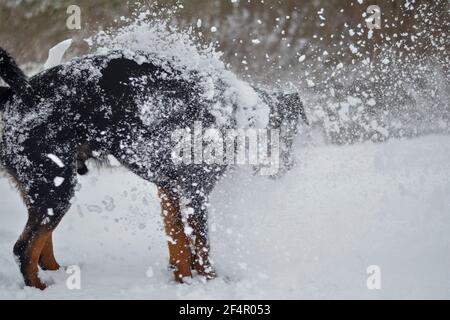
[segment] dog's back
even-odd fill
[[[15,176],[19,177],[28,174],[21,168],[26,168],[30,158],[38,159],[42,152],[59,154],[64,161],[72,162],[73,155],[78,154],[81,145],[100,153],[113,155],[126,167],[144,179],[169,188],[179,187],[181,182],[191,194],[199,191],[192,189],[191,185],[206,186],[211,190],[219,172],[218,168],[208,170],[192,165],[175,165],[172,159],[173,143],[171,133],[178,128],[192,127],[195,121],[201,121],[205,127],[214,125],[215,120],[209,111],[210,101],[204,101],[199,74],[191,72],[187,76],[167,63],[163,66],[152,63],[150,60],[140,63],[125,57],[119,52],[114,52],[108,55],[84,57],[42,72],[30,79],[26,77],[7,53],[3,51],[3,58],[2,76],[10,86],[6,93],[10,108],[6,109],[2,154],[2,158],[13,171]],[[74,173],[66,173],[68,181]],[[32,92],[35,96],[30,98]]]
[[[209,85],[199,72],[176,69],[168,62],[157,64],[143,54],[134,58],[128,58],[118,51],[102,56],[88,56],[48,70],[28,79],[9,55],[2,49],[0,55],[0,76],[11,86],[0,90],[0,99],[4,115],[3,135],[0,144],[0,156],[4,165],[17,181],[29,211],[29,219],[22,235],[13,248],[27,285],[44,288],[44,284],[38,278],[37,265],[53,270],[59,267],[53,256],[51,234],[69,208],[76,184],[77,154],[85,153],[82,162],[91,155],[93,150],[116,157],[118,161],[142,178],[155,183],[159,187],[167,233],[174,240],[169,243],[171,262],[174,266],[177,280],[190,275],[192,266],[201,274],[211,279],[215,274],[208,259],[207,218],[208,198],[212,189],[227,167],[221,164],[193,163],[180,164],[173,161],[174,142],[171,133],[178,128],[190,128],[199,120],[205,129],[220,124],[221,128],[235,128],[239,97],[223,83]],[[284,98],[278,99],[269,124],[274,129],[280,127],[287,115],[296,125],[298,120],[296,101],[295,96],[284,105]],[[188,222],[193,232],[186,236],[180,209],[180,201],[182,197],[188,200],[189,208]],[[246,121],[251,122],[246,114],[256,108],[258,99],[251,100],[253,105],[244,104]]]

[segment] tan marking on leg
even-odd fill
[[[174,194],[161,188],[158,188],[161,201],[161,205],[164,221],[166,234],[170,238],[168,243],[170,258],[170,263],[175,269],[174,273],[176,282],[182,282],[184,277],[192,277],[191,268],[191,251],[189,245],[189,240],[184,231],[184,225],[181,214],[179,200]]]
[[[38,263],[40,256],[49,236],[51,235],[51,232],[41,232],[34,235],[30,241],[29,245],[23,254],[20,260],[21,264],[21,269],[25,282],[26,286],[34,287],[43,290],[47,287],[40,279],[38,275],[39,268],[38,267]]]
[[[39,266],[44,270],[46,270],[55,271],[60,269],[60,265],[57,262],[54,255],[53,242],[53,233],[50,233],[50,235],[47,240],[44,246],[39,259]]]

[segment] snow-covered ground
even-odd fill
[[[12,247],[25,222],[26,213],[18,194],[4,178],[0,180],[0,298],[67,299],[83,298],[206,299],[223,299],[382,298],[450,298],[450,136],[429,136],[412,140],[392,141],[382,144],[369,143],[343,147],[318,145],[306,147],[297,146],[296,155],[300,163],[288,175],[277,181],[251,175],[249,169],[242,169],[232,174],[218,185],[212,199],[213,208],[210,220],[213,255],[220,277],[205,284],[197,278],[185,285],[175,284],[166,266],[168,255],[154,187],[122,169],[93,169],[88,177],[80,179],[81,188],[72,207],[55,234],[56,256],[63,265],[80,265],[82,290],[68,290],[66,284],[67,274],[63,271],[41,274],[52,285],[44,292],[24,287],[12,255]],[[367,268],[372,264],[381,268],[381,290],[367,290]]]

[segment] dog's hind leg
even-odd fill
[[[39,260],[39,266],[44,270],[55,271],[60,269],[60,265],[57,262],[54,255],[53,246],[53,231],[48,237],[41,253]]]
[[[180,209],[180,199],[178,193],[162,188],[158,188],[161,201],[162,214],[164,219],[165,229],[167,236],[169,237],[168,241],[170,266],[174,268],[175,281],[183,282],[183,278],[192,277],[191,268],[191,253],[189,239],[185,233],[185,228]]]
[[[61,206],[57,206],[53,209],[42,207],[31,207],[29,210],[29,215],[27,223],[23,232],[19,239],[14,246],[14,254],[19,264],[21,272],[25,281],[25,285],[41,289],[45,289],[46,285],[42,283],[38,276],[39,266],[45,270],[58,270],[59,266],[54,257],[53,250],[52,234],[55,229],[70,206],[66,203]]]
[[[40,279],[38,275],[38,262],[43,249],[49,236],[50,236],[51,232],[38,227],[31,219],[29,219],[25,228],[25,229],[14,247],[14,252],[22,274],[26,286],[34,287],[42,290],[46,288],[46,286]]]
[[[58,270],[59,266],[53,254],[53,249],[52,234],[68,209],[69,205],[66,203],[53,209],[49,209],[45,207],[31,207],[29,210],[29,215],[27,223],[23,232],[19,239],[14,246],[14,254],[19,264],[26,286],[29,286],[41,289],[45,289],[46,285],[42,283],[38,276],[39,266],[44,270]]]
[[[19,176],[27,178],[27,183],[19,181],[19,185],[27,192],[21,192],[28,208],[28,220],[23,232],[14,247],[14,252],[26,285],[44,290],[46,286],[38,277],[39,266],[50,271],[60,268],[53,255],[53,247],[52,234],[69,208],[75,185],[75,159],[68,152],[66,157],[61,159],[50,153],[44,153],[44,157],[33,154],[29,155],[29,159],[33,159],[33,166],[21,168]]]

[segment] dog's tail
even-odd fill
[[[29,105],[33,105],[36,101],[36,96],[30,83],[27,76],[25,74],[19,67],[13,58],[4,49],[0,48],[0,76],[10,87],[10,88],[16,95],[20,97],[25,104]]]

